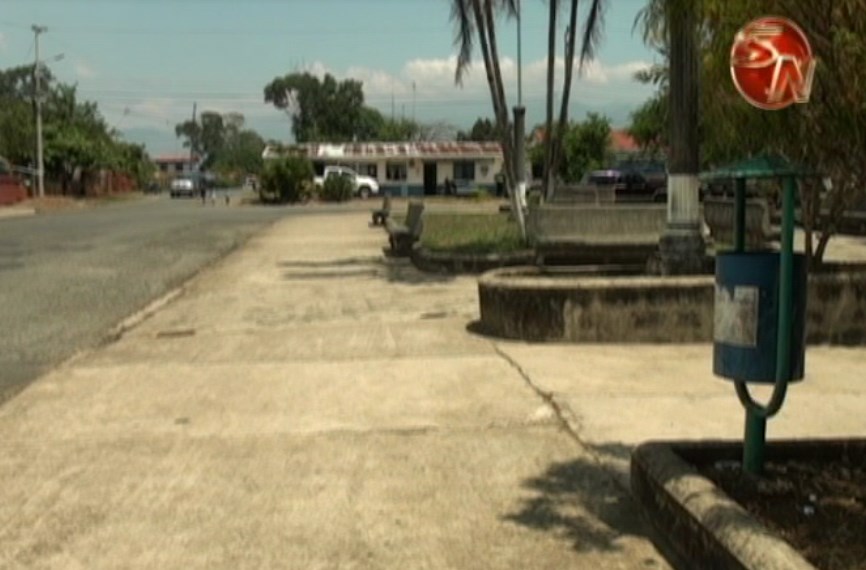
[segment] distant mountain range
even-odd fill
[[[173,130],[147,127],[133,127],[120,130],[126,141],[144,145],[151,156],[180,153],[185,151],[181,140],[175,134]],[[573,104],[570,112],[572,120],[582,120],[588,112],[595,112],[606,115],[611,121],[613,127],[624,127],[630,125],[630,114],[637,106],[630,104],[613,104],[602,107],[579,104]],[[288,141],[290,130],[287,119],[275,120],[268,118],[254,119],[248,119],[247,127],[255,130],[267,140],[271,139]],[[527,131],[544,120],[543,111],[530,109],[527,119]],[[453,117],[454,122],[461,119],[463,124],[454,125],[459,128],[468,130],[477,116]]]

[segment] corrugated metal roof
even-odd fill
[[[159,163],[164,162],[190,162],[190,156],[188,152],[183,154],[171,154],[159,155],[153,158],[153,162]],[[192,158],[193,162],[198,160],[198,156],[193,156]]]
[[[342,159],[368,159],[397,157],[406,158],[489,157],[501,156],[501,146],[495,142],[380,142],[358,143],[313,143],[298,145],[291,145],[286,148],[290,152],[302,152],[313,160]],[[269,147],[262,153],[265,158],[276,156],[274,150]]]

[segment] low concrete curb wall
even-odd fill
[[[712,341],[715,285],[713,275],[686,277],[599,277],[547,274],[537,267],[516,267],[492,271],[479,278],[479,297],[482,329],[489,334],[506,338],[534,341],[581,342],[642,342],[671,343]],[[866,344],[866,265],[840,265],[810,276],[807,306],[807,342],[853,345]]]
[[[501,254],[472,254],[442,253],[432,252],[416,244],[412,251],[411,258],[413,265],[423,271],[439,273],[464,274],[477,274],[494,269],[515,266],[524,266],[532,262],[534,258],[534,252],[530,250]]]
[[[559,204],[543,204],[529,207],[527,218],[527,231],[533,243],[558,241],[596,243],[652,243],[657,245],[659,237],[666,228],[666,206],[648,205],[601,205]]]
[[[632,493],[651,522],[668,538],[664,546],[671,549],[694,568],[753,570],[783,569],[798,570],[816,569],[786,542],[771,532],[711,482],[699,474],[691,462],[736,461],[741,458],[742,446],[740,442],[718,442],[649,442],[641,445],[633,452],[631,460],[631,483]],[[766,449],[766,460],[808,459],[830,459],[853,453],[866,454],[866,440],[810,440],[769,442]]]

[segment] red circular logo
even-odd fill
[[[808,101],[811,89],[815,63],[810,45],[803,31],[794,23],[786,18],[769,16],[756,19],[747,24],[737,32],[730,54],[730,69],[735,86],[742,96],[751,104],[761,109],[772,110],[782,109],[794,103],[804,103]]]

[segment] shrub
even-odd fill
[[[349,177],[343,176],[335,176],[331,175],[325,180],[321,192],[321,199],[325,201],[336,202],[341,202],[350,200],[353,193],[353,182]]]
[[[313,177],[313,168],[311,162],[305,158],[299,157],[286,157],[280,159],[276,159],[268,162],[262,174],[260,195],[264,201],[291,202],[296,202],[302,199],[302,186],[305,181],[311,181]]]
[[[301,183],[300,190],[300,200],[305,203],[311,201],[316,200],[319,194],[319,190],[313,181],[314,180],[305,180]]]

